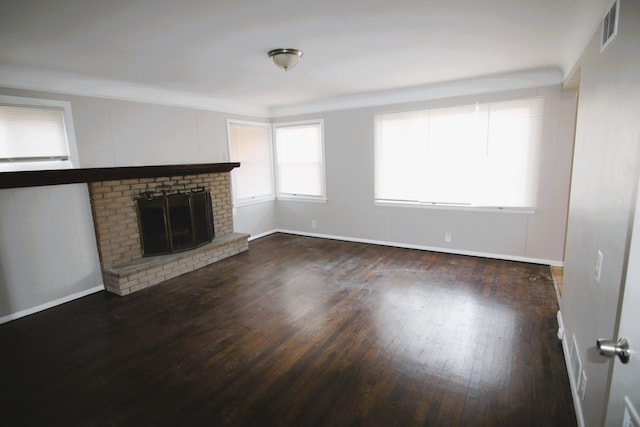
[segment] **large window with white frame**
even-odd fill
[[[274,124],[276,152],[278,199],[298,199],[312,201],[326,201],[325,178],[323,120],[306,121],[279,123]]]
[[[376,114],[375,119],[375,204],[394,204],[412,206],[466,207],[531,211],[536,207],[539,173],[539,160],[542,138],[544,97],[531,98],[416,111]]]
[[[232,120],[228,120],[227,124],[230,158],[230,162],[241,162],[241,167],[233,169],[231,173],[233,192],[234,206],[275,199],[272,156],[271,125],[267,123]]]
[[[70,103],[62,101],[8,96],[0,96],[0,171],[20,171],[74,168],[78,166],[77,151],[73,129]]]

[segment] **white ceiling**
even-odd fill
[[[609,0],[325,0],[321,1],[283,0],[0,0],[0,86],[143,100],[265,115],[297,106],[345,101],[366,94],[432,87],[442,83],[525,70],[558,69],[557,75],[567,74],[595,30]],[[269,49],[293,47],[305,51],[298,66],[286,73],[274,66],[266,56]]]

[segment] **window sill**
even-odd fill
[[[74,168],[70,160],[55,160],[53,161],[0,161],[0,172],[35,172],[53,170],[66,170]]]
[[[299,202],[320,203],[326,203],[327,199],[323,197],[303,196],[293,196],[279,195],[276,200],[283,201],[294,201]]]
[[[234,208],[247,206],[259,204],[267,202],[275,201],[275,197],[274,196],[271,196],[267,197],[261,197],[249,199],[245,199],[236,201],[233,202],[233,206]]]
[[[441,204],[418,202],[389,201],[375,200],[374,203],[375,206],[386,207],[417,208],[441,210],[451,210],[471,212],[478,212],[514,214],[524,214],[531,215],[536,213],[536,208],[524,207],[520,208],[514,207],[501,207],[481,206],[467,205]]]

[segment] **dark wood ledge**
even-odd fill
[[[0,172],[0,188],[13,188],[94,182],[123,179],[146,178],[193,175],[198,174],[229,172],[234,168],[239,167],[241,163],[214,163],[192,164],[149,166],[116,167],[31,171],[9,172]]]

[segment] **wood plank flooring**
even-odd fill
[[[576,426],[576,421],[555,318],[558,307],[548,267],[528,264],[277,234],[251,242],[249,251],[126,297],[101,292],[0,326],[1,366],[0,418],[3,425],[127,425],[174,425],[447,426]]]

